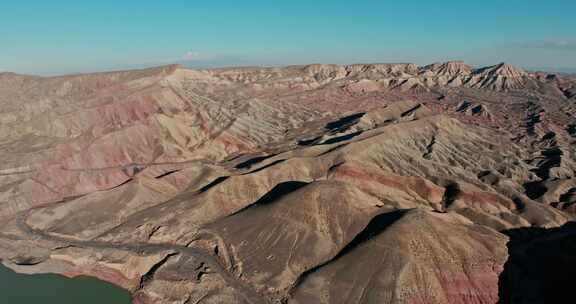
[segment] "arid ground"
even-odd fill
[[[576,228],[572,221],[576,212],[576,77],[521,70],[505,63],[478,69],[457,61],[429,65],[397,64],[316,65],[195,70],[174,66],[129,71],[50,77],[0,73],[0,258],[6,266],[23,273],[53,272],[68,276],[89,275],[114,283],[130,291],[136,304],[246,303],[333,304],[403,303],[414,304],[473,303],[566,303],[576,271]]]

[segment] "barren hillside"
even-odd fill
[[[40,78],[0,72],[0,261],[19,272],[54,272],[70,276],[91,275],[116,284],[132,292],[134,303],[348,303],[545,303],[571,292],[561,282],[576,268],[573,219],[576,212],[576,79],[568,76],[527,72],[505,63],[478,69],[457,61],[420,66],[409,64],[306,65],[277,68],[241,68],[194,70],[173,66],[131,71]],[[550,269],[556,269],[558,281],[550,280]]]

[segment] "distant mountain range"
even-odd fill
[[[559,68],[539,67],[526,67],[525,69],[528,71],[538,71],[554,73],[571,74],[576,74],[576,68]]]

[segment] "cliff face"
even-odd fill
[[[521,286],[513,281],[517,266],[508,258],[523,256],[519,240],[507,245],[511,231],[559,227],[572,220],[574,214],[576,110],[570,91],[576,84],[571,77],[526,72],[506,64],[477,69],[458,61],[420,67],[410,64],[309,65],[280,68],[250,68],[191,70],[176,66],[133,71],[42,78],[5,73],[0,75],[0,220],[0,259],[11,267],[24,272],[52,271],[69,275],[94,275],[129,289],[138,303],[361,303],[491,303],[514,298],[501,286]],[[546,299],[545,290],[533,296]]]

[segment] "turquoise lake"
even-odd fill
[[[89,277],[80,277],[71,279],[63,276],[52,274],[42,274],[28,275],[16,273],[0,264],[0,303],[3,304],[111,304],[130,304],[131,300],[128,292],[111,284]]]

